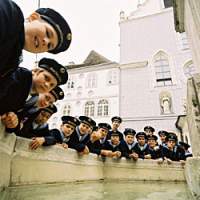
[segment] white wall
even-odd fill
[[[192,59],[190,49],[182,50],[181,45],[180,34],[176,33],[174,27],[173,9],[171,8],[163,9],[161,1],[157,1],[149,0],[140,7],[138,12],[132,13],[132,15],[127,19],[120,22],[120,61],[121,67],[120,98],[120,114],[124,120],[122,128],[129,126],[139,131],[142,130],[145,125],[151,125],[155,127],[157,131],[163,129],[176,132],[178,131],[175,126],[177,116],[183,114],[184,109],[183,105],[186,98],[186,78],[183,71],[183,67],[186,62]],[[156,84],[155,73],[153,65],[153,58],[158,51],[164,51],[168,57],[173,85],[162,87],[157,87]],[[159,95],[162,91],[167,91],[171,94],[172,102],[172,113],[163,115],[161,113]],[[154,9],[150,9],[154,3],[157,7]],[[142,67],[141,62],[147,62]]]
[[[93,118],[97,123],[104,122],[111,123],[110,118],[115,115],[119,115],[119,90],[120,72],[118,64],[114,63],[115,64],[103,64],[83,67],[78,69],[72,69],[68,70],[69,76],[75,83],[75,87],[72,89],[67,88],[67,84],[63,87],[64,93],[65,91],[65,96],[64,100],[57,102],[58,108],[58,112],[51,117],[50,122],[50,127],[53,128],[52,123],[56,123],[58,128],[60,125],[60,119],[63,115],[63,109],[64,105],[71,105],[71,111],[70,115],[77,116],[84,115],[85,107],[85,103],[88,101],[94,101],[95,105],[95,114]],[[99,100],[103,100],[101,99],[106,99],[109,103],[109,112],[108,116],[103,117],[97,116],[97,112],[98,104]],[[97,74],[96,75],[97,81],[96,87],[92,88],[87,88],[87,81],[88,75],[93,73]],[[108,77],[111,71],[115,71],[117,75],[117,80],[116,84],[110,85],[108,83]]]

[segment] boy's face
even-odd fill
[[[26,23],[25,24],[25,44],[24,49],[32,53],[39,53],[46,52],[50,50],[52,50],[57,46],[58,42],[58,37],[56,32],[52,26],[48,23],[45,21],[41,19],[39,14],[34,12],[27,18],[28,22]]]
[[[105,138],[107,136],[108,132],[108,130],[103,128],[99,128],[98,131],[100,133],[101,137],[101,139]]]
[[[145,142],[145,138],[142,136],[141,136],[137,138],[138,143],[140,146],[144,146]]]
[[[74,131],[75,127],[70,124],[65,123],[67,124],[62,124],[61,126],[61,130],[65,136],[65,137],[69,137]]]
[[[118,129],[120,125],[119,121],[113,121],[112,124],[112,126],[114,130]]]
[[[176,143],[176,142],[172,140],[168,140],[170,141],[167,141],[167,147],[171,150],[175,147]]]
[[[32,83],[32,90],[36,93],[47,93],[57,86],[57,81],[55,77],[49,72],[47,70],[36,68],[36,69],[32,71],[33,76]]]
[[[119,142],[119,136],[111,136],[111,141],[113,145],[117,145]]]
[[[156,146],[156,141],[153,139],[149,139],[148,142],[147,142],[150,147],[153,148]]]
[[[128,144],[132,144],[134,141],[134,136],[132,135],[127,135],[126,134],[125,139]]]
[[[87,124],[83,123],[82,122],[79,126],[80,133],[83,135],[86,134],[91,133],[91,127]]]
[[[151,135],[152,137],[153,133],[150,129],[146,129],[145,131],[146,135]]]
[[[162,134],[161,133],[160,138],[160,139],[163,144],[166,140],[166,136]]]
[[[47,107],[52,104],[56,101],[55,97],[50,93],[46,93],[42,94],[39,94],[39,96],[38,100],[37,105],[39,108],[43,108]]]
[[[47,122],[49,118],[50,118],[52,114],[48,113],[50,112],[45,112],[43,109],[37,117],[36,116],[35,122],[40,125],[41,125]]]

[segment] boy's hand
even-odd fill
[[[108,157],[112,157],[112,151],[108,150],[101,150],[101,155],[104,156]]]
[[[82,155],[89,154],[89,150],[87,146],[85,146],[84,150],[81,152],[79,152],[79,155]]]
[[[120,151],[116,151],[112,153],[112,157],[117,158],[119,158],[121,156],[121,152]]]
[[[94,142],[100,139],[100,134],[97,132],[95,132],[91,134],[90,139],[93,143]]]
[[[168,164],[172,164],[173,161],[170,159],[166,157],[164,157],[164,159],[167,163]]]
[[[5,125],[6,128],[16,128],[19,122],[18,119],[17,115],[13,112],[9,112],[4,114],[1,116],[2,123]]]
[[[33,150],[37,149],[38,147],[43,146],[41,145],[45,142],[45,138],[43,137],[34,137],[36,138],[32,138],[32,140],[29,145],[29,147]]]
[[[68,145],[65,143],[61,143],[63,144],[57,144],[57,146],[60,146],[64,148],[64,149],[68,149]]]
[[[145,155],[144,158],[147,159],[151,159],[151,155],[149,154],[147,155]]]
[[[129,157],[135,159],[133,160],[137,160],[139,157],[137,153],[133,152],[133,153],[129,155]]]
[[[161,158],[159,158],[158,160],[157,158],[157,163],[160,164],[161,164],[165,161]]]

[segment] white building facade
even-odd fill
[[[193,63],[190,50],[187,41],[186,33],[177,33],[174,28],[174,20],[172,4],[171,0],[144,0],[138,5],[138,9],[127,16],[122,11],[120,14],[120,64],[110,61],[92,50],[89,55],[82,64],[68,66],[69,78],[68,82],[63,88],[65,92],[65,99],[57,103],[58,108],[58,112],[51,117],[50,124],[51,128],[59,127],[61,116],[66,115],[78,116],[85,115],[92,117],[97,122],[106,122],[111,123],[110,118],[115,115],[121,116],[123,120],[120,131],[127,127],[133,128],[137,131],[142,131],[145,125],[152,125],[157,131],[164,130],[179,132],[175,125],[177,117],[186,113],[186,88],[187,78],[191,76],[197,71]]]
[[[129,16],[127,17],[124,12],[120,14],[120,69],[121,73],[120,82],[120,115],[123,119],[122,127],[131,127],[140,132],[146,124],[155,127],[156,131],[165,130],[179,132],[175,125],[178,116],[186,113],[186,86],[187,78],[197,71],[193,64],[190,51],[185,33],[181,34],[176,32],[174,26],[173,8],[171,6],[173,1],[155,0],[147,0],[138,5],[138,9]]]
[[[66,85],[62,87],[65,93],[65,98],[61,101],[56,103],[59,111],[50,118],[50,128],[59,128],[61,122],[60,118],[64,115],[80,116],[83,115],[89,116],[94,119],[97,123],[104,122],[111,123],[111,117],[114,115],[119,115],[119,81],[120,73],[119,64],[112,62],[95,52],[91,50],[91,52],[84,63],[79,65],[74,65],[68,66],[69,79]]]

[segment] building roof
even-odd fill
[[[98,53],[93,50],[92,50],[87,57],[82,64],[71,64],[66,66],[68,70],[69,69],[79,68],[87,66],[102,64],[107,63],[113,62],[111,61]]]

